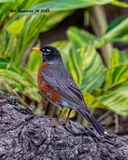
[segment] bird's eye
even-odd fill
[[[50,53],[52,51],[49,49],[45,50]]]

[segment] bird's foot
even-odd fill
[[[70,122],[68,121],[57,121],[55,122],[49,122],[47,123],[47,127],[57,127],[61,125],[64,125],[68,130],[70,127]]]
[[[47,123],[47,127],[56,127],[61,125],[65,125],[65,121],[58,121],[54,122],[49,122]]]
[[[65,125],[66,128],[70,128],[70,121],[68,120],[66,120],[64,125]]]
[[[116,146],[116,144],[114,143],[117,136],[118,135],[110,134],[106,132],[105,135],[101,136],[100,140],[103,142],[109,143],[110,144],[114,146]]]

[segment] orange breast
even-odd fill
[[[44,64],[42,63],[39,68],[38,75],[38,84],[39,88],[44,96],[45,96],[49,99],[55,102],[56,101],[60,100],[61,96],[61,95],[48,85],[47,83],[43,78],[43,77],[42,73],[43,69],[48,67],[48,64]]]

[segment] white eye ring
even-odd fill
[[[49,55],[49,53],[47,52],[43,52],[43,55]]]

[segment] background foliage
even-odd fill
[[[38,54],[31,50],[32,47],[41,45],[38,39],[39,34],[50,30],[60,23],[66,17],[74,13],[76,9],[82,8],[95,7],[95,5],[101,6],[109,3],[121,7],[128,7],[128,4],[120,1],[112,0],[69,0],[53,0],[55,1],[47,0],[37,0],[33,1],[19,0],[16,1],[12,0],[0,0],[0,72],[0,88],[8,92],[12,92],[18,96],[22,103],[31,103],[29,102],[40,103],[41,99],[36,81],[36,77],[41,58]],[[107,25],[103,33],[98,36],[89,32],[85,29],[81,29],[76,26],[71,26],[67,31],[67,40],[55,42],[51,45],[58,47],[62,54],[65,65],[69,69],[82,92],[89,106],[94,109],[97,108],[103,108],[124,116],[128,115],[128,55],[127,51],[121,51],[113,47],[107,47],[106,52],[103,52],[102,48],[109,43],[113,43],[128,44],[128,16],[124,16],[116,19],[111,23]],[[39,10],[39,13],[20,13],[16,10],[25,10],[23,9]],[[89,17],[91,20],[91,13],[87,11],[90,17],[85,16],[85,21],[87,22]],[[47,13],[41,12],[42,9],[48,9],[51,11]],[[103,63],[106,59],[107,64]],[[10,12],[11,8],[14,12]],[[96,29],[100,31],[100,28]],[[103,58],[107,56],[107,59]],[[95,21],[93,18],[92,16],[92,20]],[[99,20],[100,22],[100,15]]]

